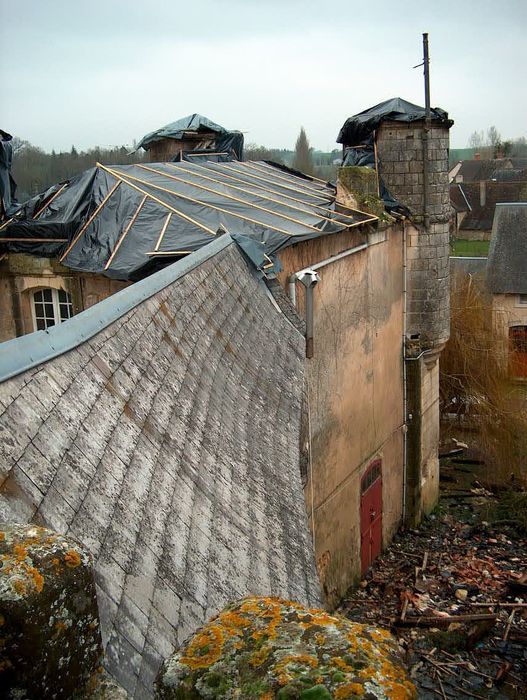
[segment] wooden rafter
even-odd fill
[[[195,225],[213,236],[217,235],[215,231],[211,229],[204,224],[196,220],[167,203],[133,183],[129,181],[120,173],[100,164],[96,164],[100,167],[111,174],[115,177],[120,179],[120,181],[156,202],[178,216]],[[137,178],[133,178],[133,176],[128,176],[131,178],[143,182]],[[143,183],[149,185],[151,183]]]
[[[271,197],[263,193],[259,193],[212,177],[200,173],[196,173],[193,169],[186,168],[182,168],[175,163],[170,162],[166,164],[190,175],[210,181],[235,190],[261,198],[294,210],[303,212],[334,223],[341,223],[346,227],[346,222],[320,214],[313,209],[308,209],[311,205],[307,203],[302,207],[290,203],[281,199]],[[212,172],[207,168],[203,168],[206,172]],[[169,177],[166,173],[162,173]],[[338,216],[338,213],[334,213]]]
[[[187,184],[191,186],[217,195],[222,198],[226,198],[272,215],[277,218],[282,218],[302,226],[319,232],[320,229],[312,225],[302,221],[259,205],[241,198],[231,195],[191,181],[187,179],[168,174],[145,165],[140,164],[137,166],[143,169],[182,183]]]
[[[191,164],[193,168],[198,168],[207,172],[212,172],[220,174],[224,178],[228,179],[265,192],[275,194],[281,197],[304,205],[309,207],[327,212],[329,207],[322,205],[313,203],[284,193],[271,188],[265,185],[258,184],[254,182],[245,180],[225,173],[223,167],[226,164],[219,164],[210,162],[207,167],[194,163]],[[340,212],[334,212],[339,216],[355,221],[356,217]],[[177,168],[177,164],[171,162],[166,164]],[[257,192],[250,192],[255,195],[262,196]],[[246,177],[250,177],[243,173],[238,173]],[[221,180],[219,181],[222,184],[228,184]],[[223,168],[219,170],[216,166]],[[351,212],[356,210],[349,209]]]
[[[273,230],[290,237],[302,236],[306,234],[296,234],[264,222],[237,213],[210,203],[199,200],[169,189],[140,179],[128,174],[128,178],[147,186],[167,193],[178,198],[221,212],[229,216],[235,217],[263,227],[267,229]],[[123,181],[129,184],[129,181],[123,178]]]
[[[112,261],[119,249],[126,236],[134,224],[147,199],[146,194],[141,201],[128,224],[125,228],[122,234],[118,240],[115,247],[106,264],[105,265],[104,270],[108,269]]]
[[[61,263],[75,245],[81,236],[94,219],[114,193],[122,182],[118,180],[112,187],[98,206],[79,231],[60,259]]]

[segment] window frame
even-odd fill
[[[516,302],[516,306],[521,307],[527,307],[527,294],[518,294],[517,297]]]
[[[34,332],[40,330],[46,331],[50,328],[66,321],[74,315],[73,308],[73,302],[71,294],[62,288],[58,289],[53,287],[39,287],[30,291],[30,300],[33,329]],[[37,322],[36,304],[46,305],[51,303],[53,307],[53,324],[48,324],[48,316],[44,313],[44,317],[38,316],[39,320],[43,319],[46,327],[39,329]],[[69,315],[64,319],[61,311],[61,306],[66,305]],[[44,300],[44,294],[47,290],[51,292],[51,302]],[[35,297],[38,293],[42,293],[42,300],[37,301]],[[61,292],[65,295],[66,301],[61,301],[60,296]]]

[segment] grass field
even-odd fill
[[[471,241],[473,240],[455,239],[452,245],[452,256],[475,257],[484,257],[488,256],[490,241]]]

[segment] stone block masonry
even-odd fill
[[[448,128],[432,124],[428,134],[427,160],[428,164],[428,224],[425,229],[424,210],[424,191],[423,140],[424,122],[407,123],[384,122],[376,134],[381,174],[392,195],[409,208],[412,214],[407,230],[408,298],[407,311],[407,335],[419,334],[423,349],[439,352],[449,338],[449,221],[451,213],[448,174],[448,153],[449,145]]]
[[[131,310],[82,345],[0,384],[0,520],[38,523],[81,541],[93,556],[106,669],[134,698],[149,698],[160,661],[209,617],[229,602],[248,594],[280,595],[307,605],[321,602],[304,505],[299,468],[299,444],[305,339],[276,308],[235,243],[230,245]],[[82,313],[70,322],[82,322]]]

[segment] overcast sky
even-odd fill
[[[422,58],[422,31],[430,33],[432,106],[444,107],[456,122],[451,132],[451,147],[465,147],[472,131],[495,125],[504,138],[527,136],[527,91],[525,83],[527,60],[527,0],[446,0],[438,1],[334,0],[186,0],[104,0],[0,0],[0,127],[48,150],[129,144],[158,127],[196,111],[229,128],[245,131],[246,142],[291,149],[302,124],[313,147],[330,151],[345,118],[395,95],[423,105],[422,68],[412,69]]]

